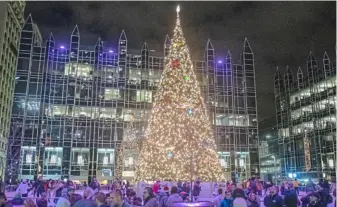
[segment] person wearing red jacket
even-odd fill
[[[157,195],[158,193],[158,192],[160,185],[160,180],[157,180],[152,189],[154,194]]]

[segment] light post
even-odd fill
[[[274,165],[274,171],[275,183],[277,186],[277,182],[276,171],[276,160],[275,156],[271,156],[272,159],[273,157],[274,163],[273,161]]]

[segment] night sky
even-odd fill
[[[303,70],[306,70],[306,60],[311,49],[321,66],[324,52],[327,51],[331,59],[335,60],[336,30],[336,2],[263,2],[259,2],[179,2],[181,9],[181,19],[185,36],[192,55],[192,59],[202,59],[206,42],[209,37],[214,45],[217,60],[223,59],[227,50],[231,51],[234,63],[239,59],[239,55],[243,47],[243,39],[247,37],[254,53],[255,59],[259,121],[275,115],[273,88],[273,79],[277,65],[283,71],[288,64],[294,73],[300,65]],[[151,49],[158,51],[163,51],[163,45],[166,34],[172,35],[175,22],[175,9],[178,2],[35,2],[27,1],[26,16],[31,13],[45,39],[52,32],[56,40],[56,44],[69,43],[70,34],[75,25],[79,26],[81,37],[81,45],[94,45],[99,37],[103,38],[107,47],[116,48],[120,33],[124,28],[128,39],[128,49],[140,50],[145,40]]]

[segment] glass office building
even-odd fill
[[[276,122],[276,116],[259,122],[259,147],[260,169],[260,176],[263,180],[267,181],[268,180],[274,183],[279,183],[281,175],[280,174],[281,169],[279,151],[279,143]]]
[[[170,41],[168,36],[164,42],[163,56],[154,56],[145,43],[137,55],[128,52],[128,41],[124,30],[120,35],[117,51],[113,51],[99,39],[91,49],[82,49],[80,42],[80,32],[76,25],[67,44],[57,43],[51,34],[44,45],[37,44],[32,19],[28,18],[22,31],[18,63],[12,119],[12,124],[18,130],[11,132],[8,160],[16,168],[7,173],[14,178],[26,178],[31,179],[39,174],[48,179],[67,178],[74,180],[91,180],[95,175],[100,181],[113,179],[116,156],[121,142],[127,135],[126,129],[132,119],[136,132],[136,136],[143,137],[156,91],[164,65],[164,57],[168,52]],[[222,61],[216,60],[214,49],[210,41],[207,42],[204,60],[193,62],[200,85],[209,109],[210,120],[212,121],[217,142],[220,160],[228,181],[234,177],[244,179],[259,172],[258,165],[258,147],[254,55],[248,42],[245,38],[239,62],[234,65],[229,51]]]
[[[12,106],[13,94],[13,88],[15,77],[16,68],[19,43],[20,39],[20,35],[21,27],[24,21],[24,15],[25,1],[1,1],[0,4],[0,180],[4,179],[4,175],[6,164],[6,147],[8,142],[7,137],[9,136],[10,120]]]
[[[287,66],[283,77],[278,69],[275,78],[275,98],[277,114],[277,124],[280,149],[282,176],[285,178],[295,178],[306,180],[310,178],[316,179],[321,178],[334,179],[336,166],[336,62],[329,59],[327,53],[324,54],[322,67],[319,67],[318,62],[311,51],[307,61],[307,73],[306,77],[300,67],[294,77],[290,70]]]

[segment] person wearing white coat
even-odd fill
[[[21,182],[17,188],[16,193],[20,193],[22,197],[28,197],[28,192],[29,186],[26,181],[25,179],[23,182]]]

